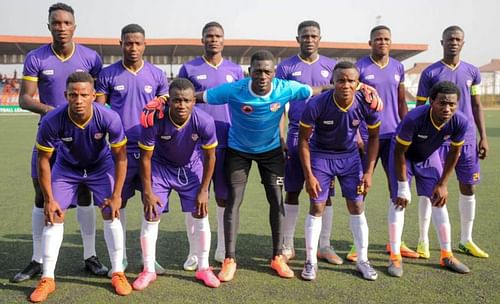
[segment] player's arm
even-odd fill
[[[280,121],[280,140],[282,149],[285,154],[288,150],[286,139],[287,134],[286,133],[286,112],[284,111]]]
[[[116,145],[111,144],[111,151],[114,157],[115,173],[115,181],[113,191],[111,197],[107,198],[104,203],[103,207],[108,206],[111,208],[111,220],[120,217],[120,210],[122,203],[121,196],[125,179],[127,167],[127,157],[125,141]]]
[[[45,222],[46,224],[62,223],[64,219],[64,214],[60,208],[59,204],[54,198],[52,190],[51,179],[51,171],[50,160],[52,156],[53,152],[48,150],[46,151],[39,149],[38,150],[37,167],[40,187],[43,195],[44,201],[44,206]]]
[[[208,205],[209,191],[209,187],[213,174],[215,166],[216,157],[215,150],[215,146],[208,148],[202,147],[203,155],[203,173],[200,188],[197,194],[196,203],[196,210],[197,216],[204,217],[208,214]]]
[[[53,107],[42,103],[38,100],[34,98],[37,91],[37,81],[27,80],[29,79],[22,79],[19,97],[19,106],[23,109],[37,114],[44,115],[53,109]]]
[[[155,206],[162,206],[160,199],[154,194],[152,190],[151,173],[151,161],[153,153],[154,147],[148,147],[140,145],[140,177],[143,189],[143,202],[144,214],[147,219],[151,221],[157,219],[160,215]]]
[[[408,112],[408,108],[406,100],[405,87],[403,82],[401,82],[398,88],[398,111],[399,117],[401,120],[405,117]]]
[[[319,192],[321,192],[320,184],[312,172],[309,139],[313,131],[312,126],[306,125],[301,122],[299,132],[299,155],[304,174],[306,186],[306,190],[310,196],[310,197],[314,199],[318,197]]]
[[[312,89],[312,95],[315,96],[321,94],[323,92],[334,88],[334,85],[330,84],[326,84],[326,85],[311,87]]]
[[[452,142],[450,145],[450,150],[445,161],[444,167],[442,175],[433,192],[431,199],[432,205],[439,208],[444,206],[447,202],[448,191],[447,190],[447,184],[450,177],[458,161],[460,155],[461,149],[463,142],[456,144]]]
[[[366,170],[363,175],[361,182],[362,187],[359,192],[361,192],[366,195],[368,192],[372,184],[372,176],[374,171],[376,160],[378,156],[379,146],[379,133],[380,123],[373,126],[368,125],[368,130],[367,165]]]
[[[397,197],[395,202],[393,203],[400,208],[406,208],[411,199],[411,192],[407,178],[407,165],[406,158],[405,154],[408,149],[411,142],[407,142],[397,137],[395,146],[394,155],[395,168],[397,180]]]
[[[480,139],[478,145],[479,159],[485,159],[488,154],[489,146],[486,131],[483,109],[480,99],[480,94],[474,94],[477,89],[477,87],[473,85],[471,89],[473,91],[471,95],[472,109],[473,114],[475,123],[478,130]]]
[[[106,94],[102,93],[98,93],[97,92],[95,101],[103,105],[105,105],[107,101],[107,99],[108,99]]]

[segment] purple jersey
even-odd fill
[[[376,128],[381,124],[379,113],[369,108],[369,104],[365,101],[362,92],[357,91],[351,104],[345,108],[340,107],[334,98],[334,90],[330,90],[312,98],[307,104],[300,121],[300,125],[306,127],[310,128],[314,127],[314,131],[310,141],[310,152],[322,158],[343,158],[358,154],[358,147],[355,139],[360,123],[365,121],[369,128]]]
[[[399,86],[403,84],[405,79],[404,72],[404,66],[398,61],[390,57],[388,62],[385,66],[381,66],[374,62],[371,56],[366,56],[358,61],[356,65],[360,73],[359,81],[374,87],[377,91],[384,103],[384,108],[380,115],[380,120],[384,122],[380,127],[380,138],[383,139],[392,137],[400,121],[398,108],[398,98]],[[366,129],[362,128],[363,132],[362,136],[365,138],[367,137]]]
[[[66,88],[66,80],[69,75],[75,72],[80,71],[88,72],[96,79],[101,70],[102,64],[100,56],[93,50],[78,44],[74,44],[73,53],[67,58],[63,59],[54,52],[51,43],[29,52],[25,59],[23,73],[23,80],[33,81],[37,83],[41,103],[56,107],[67,104],[67,101],[64,95]]]
[[[168,95],[168,85],[163,71],[148,62],[144,61],[142,66],[139,70],[135,72],[128,69],[124,66],[122,61],[119,61],[103,69],[98,78],[96,85],[96,93],[99,95],[107,95],[110,107],[120,115],[128,141],[127,148],[127,153],[139,153],[138,142],[141,131],[140,120],[140,116],[145,105],[157,96]]]
[[[295,55],[281,62],[278,65],[276,69],[276,77],[282,79],[293,80],[312,86],[320,86],[329,84],[332,76],[332,72],[335,65],[336,61],[327,57],[319,55],[315,61],[310,63],[301,59],[299,55]],[[290,103],[288,114],[289,123],[288,128],[288,136],[298,137],[299,129],[299,122],[306,103],[305,100]]]
[[[224,59],[216,66],[207,62],[204,57],[200,56],[193,60],[183,64],[179,72],[179,77],[186,78],[190,80],[193,84],[196,92],[201,92],[219,85],[240,80],[244,77],[241,66]],[[229,127],[231,123],[231,118],[227,104],[221,105],[198,104],[196,105],[213,117],[215,121],[218,143],[218,147],[223,148],[227,146],[227,139]]]
[[[471,96],[479,94],[478,87],[481,81],[481,76],[478,68],[461,60],[455,68],[451,67],[440,61],[431,65],[424,70],[421,75],[418,88],[417,97],[417,101],[426,101],[433,85],[440,81],[450,81],[454,83],[459,87],[461,94],[458,105],[458,110],[462,112],[470,121],[474,121],[474,116],[472,110],[472,103]],[[470,122],[465,138],[465,144],[476,144],[476,130],[474,124]]]
[[[428,104],[416,108],[408,113],[398,127],[396,134],[396,141],[401,144],[409,147],[405,155],[408,160],[414,162],[421,162],[425,160],[439,148],[443,143],[449,139],[452,145],[458,146],[463,145],[468,123],[467,119],[464,115],[457,111],[450,120],[446,124],[439,126],[433,121],[431,114],[431,108]]]
[[[57,155],[56,164],[60,163],[66,166],[83,169],[93,169],[111,158],[111,154],[106,135],[112,147],[119,147],[125,145],[127,140],[119,117],[117,113],[99,104],[93,103],[92,114],[88,121],[81,125],[78,124],[71,119],[68,113],[68,105],[59,107],[57,110],[51,111],[43,118],[38,132],[36,145],[39,150],[49,152],[53,152],[57,146]]]
[[[217,141],[214,121],[212,117],[203,111],[195,107],[187,121],[182,125],[177,125],[171,120],[168,107],[165,108],[165,118],[156,121],[153,127],[147,128],[142,127],[142,130],[139,143],[139,147],[144,150],[153,151],[153,160],[163,165],[176,166],[176,167],[183,166],[202,157],[199,146],[203,149],[209,149],[217,147]]]

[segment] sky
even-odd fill
[[[462,59],[478,66],[486,64],[493,58],[500,58],[500,43],[498,13],[500,9],[500,0],[459,1],[455,0],[375,0],[342,1],[330,0],[255,0],[251,1],[231,0],[164,0],[142,0],[138,1],[124,0],[69,0],[65,2],[74,8],[77,27],[75,35],[79,37],[118,38],[122,27],[130,23],[138,23],[145,28],[147,38],[200,38],[203,25],[210,21],[218,21],[224,26],[226,39],[294,40],[296,35],[296,27],[301,21],[311,19],[319,22],[322,30],[322,41],[349,42],[368,42],[370,29],[379,23],[391,27],[393,43],[407,43],[428,44],[428,50],[403,62],[407,69],[417,62],[433,62],[442,58],[442,51],[440,41],[442,32],[448,25],[459,25],[465,30],[465,44],[462,53]],[[13,1],[0,0],[3,14],[0,20],[0,35],[48,36],[47,23],[48,7],[56,1],[35,0]]]

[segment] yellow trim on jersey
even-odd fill
[[[462,146],[464,144],[464,140],[463,140],[459,142],[454,142],[452,141],[450,142],[452,146]]]
[[[317,58],[315,59],[311,62],[308,61],[304,59],[300,56],[300,54],[297,55],[297,56],[299,59],[300,60],[305,63],[309,65],[311,65],[315,63],[319,60],[320,56],[321,55],[317,54]]]
[[[382,65],[381,65],[375,61],[371,55],[369,57],[371,61],[381,69],[383,69],[388,66],[388,65],[390,61],[389,59],[386,64]]]
[[[76,48],[76,46],[74,42],[72,44],[72,51],[70,55],[68,57],[64,58],[61,56],[54,50],[53,45],[53,44],[50,45],[53,53],[61,62],[64,62],[68,60],[74,55]]]
[[[343,112],[347,112],[349,108],[353,105],[354,101],[354,97],[353,95],[353,100],[351,101],[349,105],[344,108],[339,105],[336,100],[334,95],[332,95],[333,99],[334,102],[337,107]]]
[[[439,126],[434,122],[432,115],[432,107],[429,112],[430,118],[432,124],[437,130],[441,130],[441,128],[446,124],[444,123]]]
[[[224,59],[222,58],[220,62],[218,64],[214,65],[207,60],[203,54],[202,56],[201,56],[203,60],[204,60],[206,64],[215,69],[219,69],[217,68],[223,63]]]
[[[474,85],[472,85],[471,88],[471,96],[480,95],[480,85],[478,84]]]
[[[168,112],[169,116],[168,114],[169,119],[176,128],[180,129],[186,125],[190,120],[191,115],[191,113],[188,117],[185,122],[181,125],[176,124],[172,118],[170,114],[170,107],[169,110],[169,114]]]
[[[51,153],[52,152],[56,149],[52,147],[48,147],[38,144],[40,143],[36,143],[36,147],[37,149],[42,151]]]
[[[416,97],[417,101],[427,101],[428,97],[420,96],[418,96]]]
[[[38,77],[30,76],[23,76],[22,79],[23,80],[31,81],[36,82],[38,82]]]
[[[396,136],[396,141],[401,144],[405,146],[409,146],[412,142],[410,141],[406,141],[402,139],[398,136]]]
[[[216,142],[215,142],[212,144],[206,145],[202,145],[201,148],[205,150],[207,150],[215,148],[218,144],[217,140]]]
[[[142,60],[141,65],[136,71],[132,70],[126,66],[125,65],[123,61],[123,59],[121,62],[123,67],[129,72],[135,76],[137,76],[137,74],[141,71],[144,66],[144,60]]]
[[[68,107],[68,116],[71,122],[78,127],[78,128],[83,129],[86,127],[93,117],[93,106],[91,109],[91,114],[88,120],[86,121],[82,124],[81,125],[74,121],[71,116],[69,106]]]
[[[96,96],[104,96],[107,94],[103,93],[96,93]]]
[[[156,96],[159,98],[161,98],[166,102],[168,102],[169,94],[168,93],[160,96]]]
[[[306,128],[312,128],[312,126],[304,123],[301,121],[299,121],[299,125]]]
[[[127,142],[127,138],[125,137],[123,140],[117,143],[110,143],[110,145],[112,148],[116,148],[124,146]]]
[[[140,142],[138,142],[138,145],[140,149],[148,151],[152,151],[154,150],[154,146],[149,146],[145,145]]]
[[[449,65],[442,60],[440,62],[445,66],[453,71],[457,69],[460,65],[461,61],[460,60],[456,66],[453,66]]]
[[[383,121],[379,121],[379,122],[373,125],[368,125],[367,123],[367,128],[370,129],[374,129],[380,126],[382,122]]]

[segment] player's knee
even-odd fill
[[[471,184],[469,184],[459,183],[460,193],[463,195],[471,196],[474,195],[475,191],[475,186]]]
[[[358,215],[364,212],[364,203],[363,201],[359,201],[347,200],[347,206],[348,210],[351,215]]]
[[[309,214],[313,216],[318,217],[322,216],[323,213],[326,205],[326,202],[320,202],[316,203],[311,203],[310,205]]]
[[[298,205],[299,203],[299,196],[300,192],[286,192],[285,199],[285,203],[291,205]]]
[[[216,197],[216,202],[218,207],[225,208],[226,206],[226,201],[225,199],[217,198]]]
[[[200,219],[207,217],[207,214],[204,215],[200,214],[196,213],[198,212],[192,212],[191,214],[193,218]]]

